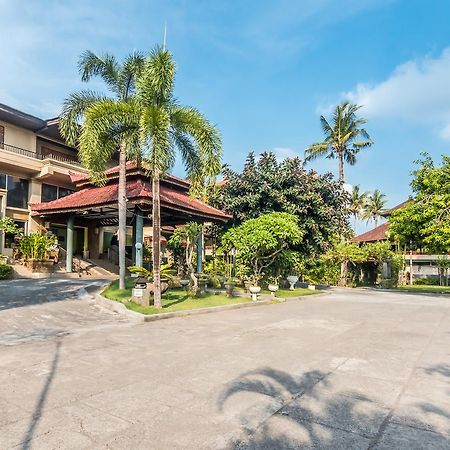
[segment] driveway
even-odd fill
[[[326,295],[308,297],[300,301],[138,324],[133,324],[98,308],[85,295],[74,297],[75,287],[68,286],[70,298],[0,311],[1,327],[13,320],[19,334],[22,320],[27,333],[37,324],[57,330],[60,316],[62,333],[41,334],[37,339],[3,339],[0,343],[0,449],[263,449],[304,448],[327,449],[445,449],[450,448],[450,299],[442,297],[356,290],[338,290]],[[48,298],[64,286],[46,286]],[[3,283],[0,289],[0,304],[5,302]],[[29,321],[29,314],[42,317],[39,322]]]

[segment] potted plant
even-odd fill
[[[273,277],[269,277],[268,282],[269,280],[268,289],[271,292],[272,296],[275,296],[275,294],[279,289],[279,277],[271,276]]]
[[[2,264],[6,265],[8,261],[8,257],[5,255],[0,254],[0,264]]]
[[[232,278],[227,278],[225,281],[224,285],[225,287],[226,293],[228,297],[232,297],[233,295],[234,288],[236,284],[234,279]]]

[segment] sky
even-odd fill
[[[225,162],[240,170],[248,152],[274,151],[279,157],[302,156],[305,148],[323,138],[319,120],[321,114],[328,118],[334,106],[346,99],[363,106],[359,113],[368,120],[366,128],[374,142],[372,147],[360,153],[356,166],[346,168],[346,182],[369,191],[379,189],[386,194],[389,207],[398,204],[410,195],[410,174],[421,152],[426,151],[437,159],[448,150],[450,143],[450,32],[448,26],[450,2],[443,0],[213,0],[104,0],[52,1],[0,0],[0,11],[2,18],[2,68],[0,72],[0,102],[46,119],[59,115],[62,102],[68,94],[87,86],[81,83],[76,62],[84,50],[113,53],[120,59],[133,50],[149,51],[163,40],[164,25],[167,24],[167,46],[177,62],[176,95],[180,102],[197,107],[221,130]],[[320,160],[309,165],[318,171],[337,173],[337,160]],[[177,175],[183,175],[181,167],[176,167]],[[101,89],[101,84],[93,83],[91,87]]]

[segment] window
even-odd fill
[[[15,238],[14,234],[6,233],[5,234],[5,248],[13,248],[15,243],[14,237]],[[26,233],[26,222],[22,221],[15,221],[13,222],[24,230],[24,233]]]
[[[7,187],[8,191],[7,196],[7,207],[13,207],[27,209],[28,207],[28,180],[12,176],[7,176]]]
[[[6,175],[0,173],[0,189],[6,189]]]
[[[5,129],[3,125],[2,127],[0,124],[0,148],[3,148],[4,140],[5,133]]]
[[[73,193],[74,191],[70,189],[46,184],[42,184],[41,193],[41,201],[44,202],[48,202],[60,198],[64,197]]]
[[[41,202],[48,202],[54,200],[58,198],[58,190],[57,186],[54,186],[46,184],[42,184],[41,195]]]

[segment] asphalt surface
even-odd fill
[[[0,282],[0,448],[43,449],[347,449],[450,449],[450,298],[432,296],[353,290],[343,290],[279,304],[136,324],[97,306],[85,290],[90,282],[75,280],[16,281]]]

